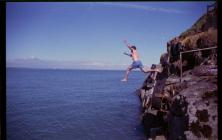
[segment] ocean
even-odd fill
[[[12,68],[7,68],[6,75],[6,122],[7,140],[144,140],[145,138],[144,132],[140,118],[141,110],[141,104],[139,98],[136,93],[136,90],[140,88],[146,76],[145,74],[139,71],[134,71],[130,73],[128,82],[120,82],[126,71],[110,70],[66,70],[34,69]]]

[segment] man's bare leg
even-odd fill
[[[141,70],[141,71],[145,73],[149,72],[147,71],[146,71],[144,67],[139,69]]]
[[[162,72],[160,70],[156,68],[155,69],[147,68],[143,68],[145,67],[139,69],[141,70],[141,71],[145,73],[152,72]]]
[[[128,79],[128,75],[132,69],[130,66],[128,69],[127,67],[127,70],[125,74],[124,79],[120,80],[123,81],[127,81]]]

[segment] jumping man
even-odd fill
[[[132,64],[127,68],[124,78],[120,81],[127,81],[128,79],[128,75],[132,69],[140,68],[141,71],[145,73],[153,71],[159,71],[156,69],[147,69],[145,72],[144,67],[142,63],[139,59],[139,55],[137,51],[135,46],[132,46],[128,43],[127,42],[125,39],[124,42],[129,49],[130,49],[131,53],[131,54],[124,53],[124,54],[129,56],[131,57],[133,61]]]

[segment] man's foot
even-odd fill
[[[128,80],[124,78],[125,79],[120,80],[123,82],[126,82]]]

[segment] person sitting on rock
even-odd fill
[[[131,45],[128,43],[127,42],[125,39],[124,42],[129,49],[130,49],[131,53],[131,54],[124,53],[124,54],[129,56],[132,57],[133,63],[127,68],[124,78],[120,81],[127,81],[128,79],[128,75],[132,69],[140,68],[141,71],[145,73],[155,71],[159,71],[158,69],[154,69],[148,68],[149,69],[144,69],[144,67],[142,63],[139,59],[139,55],[135,46]]]

